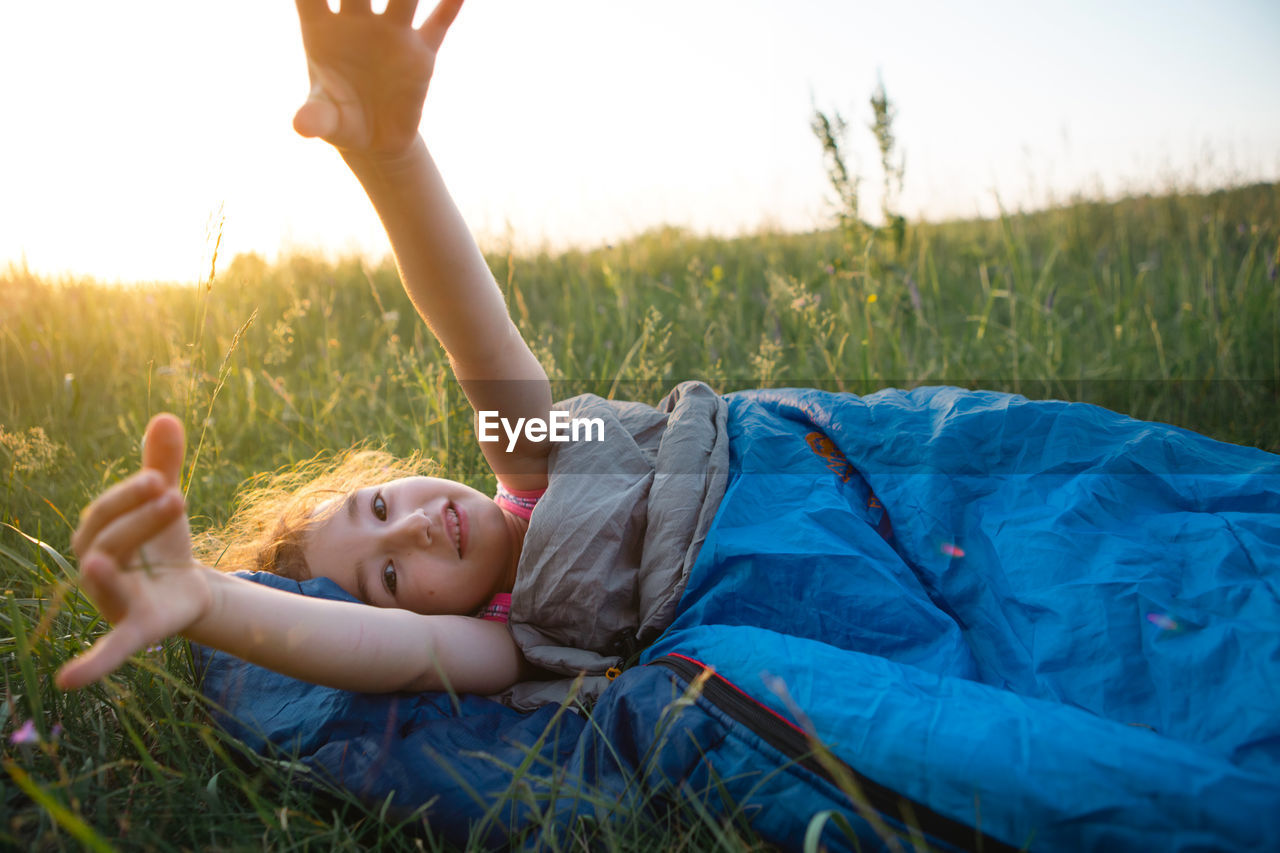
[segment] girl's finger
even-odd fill
[[[134,653],[145,646],[147,640],[128,622],[117,626],[93,645],[91,649],[63,666],[58,672],[55,680],[58,687],[65,690],[77,689],[97,681],[117,669]]]
[[[89,544],[88,552],[105,554],[119,566],[127,566],[132,562],[139,549],[147,542],[158,535],[181,515],[185,507],[181,493],[174,489],[169,489],[157,497],[118,515],[99,531],[96,536]]]
[[[398,24],[411,25],[419,0],[389,0],[384,14],[388,19]]]
[[[320,81],[315,81],[307,100],[295,115],[293,122],[294,130],[305,138],[326,137],[337,131],[339,120],[338,110],[324,91]]]
[[[80,525],[73,535],[71,545],[78,557],[82,557],[92,548],[92,544],[102,528],[121,515],[158,496],[163,491],[163,479],[157,472],[143,470],[109,488],[82,511]]]
[[[128,610],[128,594],[122,574],[116,563],[107,555],[95,552],[90,554],[83,562],[81,568],[81,584],[101,613],[112,623],[123,620]]]
[[[330,12],[326,0],[296,0],[296,5],[299,16],[303,20],[329,14]]]
[[[419,30],[420,36],[425,43],[434,50],[438,50],[450,26],[456,17],[462,5],[463,0],[441,0]]]
[[[150,419],[144,434],[142,461],[144,468],[154,470],[160,473],[168,486],[179,487],[184,455],[184,431],[181,421],[170,413],[161,413]]]
[[[339,14],[360,15],[372,15],[371,0],[341,0],[339,7]]]

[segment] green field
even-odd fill
[[[143,426],[154,412],[174,411],[189,428],[188,501],[197,529],[224,521],[237,486],[253,474],[366,441],[398,453],[423,448],[453,477],[487,491],[495,485],[472,438],[470,416],[440,351],[403,296],[393,267],[292,257],[273,265],[244,256],[222,263],[201,287],[108,288],[78,281],[44,282],[14,269],[0,275],[0,470],[4,494],[0,533],[0,647],[6,684],[0,715],[5,771],[0,776],[0,846],[56,848],[103,844],[128,848],[359,847],[377,844],[414,849],[415,841],[356,803],[322,801],[289,787],[285,763],[233,761],[237,746],[213,730],[191,687],[184,644],[172,640],[96,688],[64,695],[51,686],[55,668],[106,628],[72,586],[69,538],[79,509],[107,485],[135,468]],[[697,377],[724,391],[764,385],[813,385],[863,394],[887,386],[953,384],[1095,403],[1145,419],[1164,421],[1280,453],[1280,185],[1267,183],[1203,195],[1171,194],[1112,202],[1091,201],[985,221],[909,225],[901,239],[857,225],[828,232],[706,239],[668,228],[595,251],[488,257],[513,316],[552,377],[558,397],[586,391],[654,402],[676,381]],[[722,826],[692,806],[667,823],[588,828],[553,845],[575,849],[755,845],[744,826]],[[16,745],[10,735],[33,719],[43,741]]]

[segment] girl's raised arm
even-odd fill
[[[297,0],[312,87],[308,99],[293,119],[295,128],[303,136],[323,138],[337,148],[370,197],[388,235],[404,285],[417,310],[448,353],[453,369],[475,411],[495,411],[512,422],[517,418],[548,419],[552,400],[546,374],[515,327],[496,282],[450,195],[418,131],[425,96],[441,43],[463,0],[442,0],[419,29],[412,26],[416,0],[390,0],[383,15],[372,14],[369,1],[343,0],[339,12],[332,13],[324,0]],[[480,445],[491,467],[508,487],[523,490],[545,487],[547,443],[521,443],[508,454],[505,442],[485,442]]]

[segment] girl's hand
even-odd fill
[[[100,495],[82,514],[81,524],[71,543],[81,563],[82,586],[114,628],[85,653],[62,667],[56,681],[64,689],[78,688],[103,677],[121,665],[133,653],[187,628],[209,609],[211,592],[204,571],[192,556],[190,533],[179,482],[184,452],[184,438],[181,424],[171,415],[159,415],[149,423],[144,441],[143,469]]]
[[[311,83],[308,99],[295,115],[293,124],[299,135],[322,138],[345,152],[393,156],[406,152],[417,137],[424,102],[437,54],[446,32],[462,5],[462,0],[441,0],[419,30],[411,26],[418,0],[389,0],[384,14],[372,14],[370,0],[342,0],[339,13],[330,12],[326,0],[296,0]]]
[[[151,419],[144,434],[142,469],[108,489],[82,511],[79,527],[72,536],[72,548],[83,564],[95,552],[105,555],[121,569],[142,566],[190,566],[193,562],[191,540],[180,484],[185,439],[182,425],[174,415],[162,414]]]

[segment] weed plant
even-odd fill
[[[3,772],[0,776],[0,845],[56,849],[80,846],[170,849],[440,847],[440,839],[401,831],[372,807],[303,792],[291,763],[249,757],[215,729],[189,679],[188,652],[180,640],[150,650],[101,686],[66,695],[52,688],[53,671],[107,628],[76,588],[68,543],[81,506],[137,465],[140,435],[151,414],[179,413],[190,432],[185,486],[196,529],[224,522],[237,486],[253,474],[359,443],[432,453],[450,476],[485,490],[495,486],[473,440],[471,418],[440,349],[414,314],[391,266],[298,255],[271,264],[255,256],[238,256],[198,287],[104,287],[85,280],[40,280],[18,268],[0,275],[0,556]],[[1177,193],[1112,202],[1084,200],[1038,213],[1008,213],[992,220],[902,225],[900,234],[868,227],[849,215],[835,231],[713,239],[665,227],[608,248],[560,253],[494,253],[488,259],[517,323],[546,366],[559,397],[586,391],[654,403],[677,380],[701,378],[722,391],[769,385],[810,385],[851,392],[944,383],[1095,403],[1142,418],[1170,422],[1225,440],[1279,452],[1280,322],[1280,185],[1255,185],[1204,195]],[[742,820],[721,821],[695,801],[657,822],[644,815],[546,840],[550,848],[634,849],[760,846]]]

